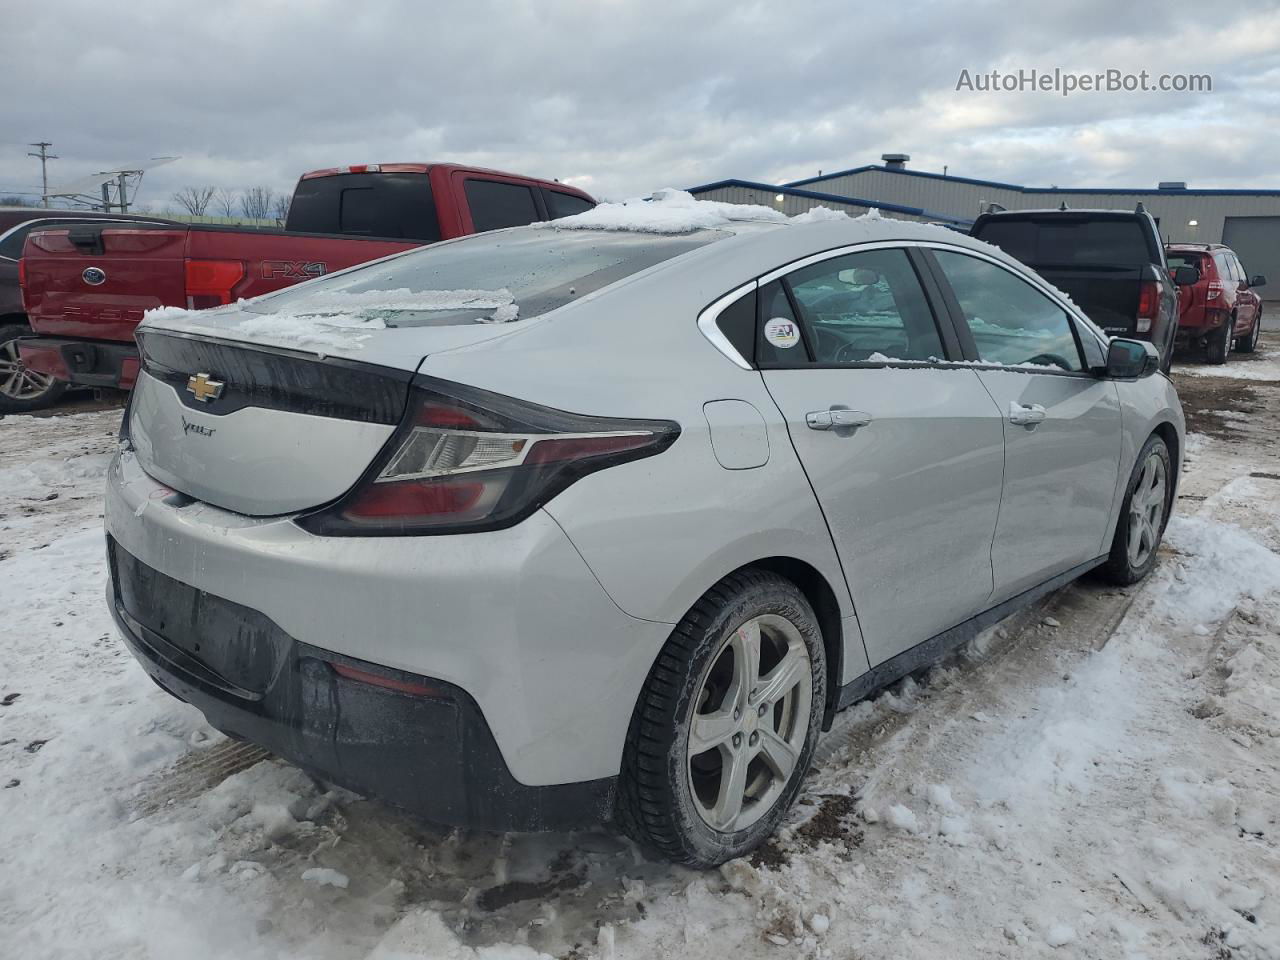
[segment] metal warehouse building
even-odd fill
[[[821,204],[857,215],[874,206],[889,216],[966,226],[993,202],[1007,209],[1055,208],[1064,203],[1069,207],[1131,209],[1140,201],[1159,223],[1162,235],[1170,242],[1224,242],[1235,250],[1250,275],[1265,274],[1270,282],[1260,290],[1265,299],[1280,299],[1280,189],[1192,189],[1180,182],[1168,182],[1151,189],[1032,187],[908,169],[906,154],[885,154],[882,164],[863,166],[779,185],[728,179],[691,188],[690,192],[704,199],[769,205],[791,216]]]

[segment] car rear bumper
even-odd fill
[[[32,369],[79,386],[128,390],[132,388],[139,371],[138,351],[134,344],[105,341],[94,341],[41,337],[23,339],[19,343],[19,350],[25,364]]]
[[[615,778],[548,786],[528,786],[515,781],[475,700],[457,686],[360,661],[297,642],[260,613],[169,578],[136,559],[108,537],[109,572],[108,603],[124,641],[154,681],[172,695],[197,707],[212,726],[231,736],[254,742],[328,781],[386,801],[437,823],[491,830],[568,829],[599,822],[610,817]],[[208,657],[210,645],[228,654],[227,638],[242,642],[232,656]],[[364,672],[364,679],[338,673],[342,666]],[[379,676],[389,687],[366,679]]]
[[[158,575],[235,609],[197,658],[195,673],[206,667],[242,689],[263,693],[262,671],[299,671],[309,661],[346,659],[449,686],[454,704],[472,704],[511,779],[527,787],[549,787],[616,777],[638,691],[672,625],[629,617],[613,603],[560,527],[543,510],[506,530],[452,536],[327,538],[311,535],[287,518],[251,518],[173,492],[144,473],[132,452],[124,452],[109,467],[105,503],[105,527],[118,548]],[[343,783],[343,769],[329,769],[298,745],[296,734],[248,724],[240,699],[216,699],[190,681],[160,680],[200,708],[210,707],[209,719]],[[203,600],[192,600],[151,627],[174,644],[183,639],[159,624],[202,615]],[[327,711],[332,686],[299,700],[304,713],[289,722],[309,724],[308,710]],[[421,707],[425,720],[403,719],[417,737],[439,707]],[[454,749],[465,757],[480,734],[454,737]],[[389,795],[363,775],[348,780],[379,796]],[[259,674],[247,673],[239,657],[260,665]],[[246,617],[264,624],[257,632],[245,629]],[[286,687],[281,704],[302,693]],[[471,716],[472,706],[454,707],[459,716]],[[271,652],[292,645],[305,653]],[[256,636],[277,637],[264,648]]]

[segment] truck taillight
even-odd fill
[[[371,536],[442,534],[498,529],[516,524],[580,478],[603,469],[661,453],[675,441],[681,429],[672,421],[616,419],[572,414],[453,383],[420,377],[412,391],[407,416],[361,482],[336,504],[297,521],[312,534],[331,536]]]
[[[232,303],[234,287],[244,278],[245,268],[242,261],[232,260],[189,259],[185,260],[185,284],[188,309],[203,309]]]
[[[1221,296],[1223,291],[1223,286],[1221,282],[1217,280],[1210,280],[1207,285],[1207,290],[1206,299],[1211,302]]]
[[[19,259],[18,268],[18,284],[21,290],[25,290],[26,282],[26,276],[25,259]]]
[[[1146,333],[1150,331],[1154,320],[1158,313],[1160,298],[1160,289],[1157,281],[1143,281],[1140,286],[1137,314],[1136,332],[1141,333]]]

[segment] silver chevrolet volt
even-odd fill
[[[1060,293],[1001,251],[936,226],[885,219],[790,221],[727,217],[650,231],[533,225],[439,243],[216,311],[153,313],[138,332],[143,364],[109,474],[105,519],[111,575],[108,600],[125,641],[160,687],[199,708],[215,728],[258,743],[318,776],[447,824],[520,831],[612,822],[658,855],[700,867],[739,857],[768,838],[795,800],[818,739],[837,711],[940,656],[1012,611],[1095,568],[1116,583],[1134,583],[1151,570],[1173,499],[1185,434],[1180,404],[1149,343],[1108,339]]]

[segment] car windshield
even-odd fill
[[[637,233],[517,228],[417,250],[260,298],[244,305],[245,310],[261,314],[284,313],[318,316],[334,313],[380,321],[387,327],[446,325],[477,322],[505,322],[536,317],[659,263],[730,235],[729,231],[707,230],[676,236]]]
[[[1201,268],[1204,257],[1202,255],[1191,253],[1169,253],[1167,256],[1167,262],[1170,269],[1173,270],[1181,266],[1189,266]]]

